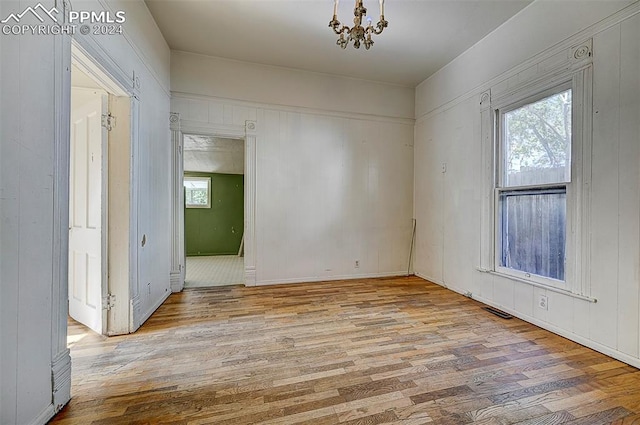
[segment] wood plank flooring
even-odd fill
[[[51,424],[305,424],[309,425],[442,424],[640,424],[640,371],[625,364],[522,321],[501,319],[483,310],[481,304],[416,277],[359,280],[246,288],[238,286],[187,290],[171,296],[135,335],[107,338],[92,334],[76,323],[70,326],[73,373],[71,402],[52,420]]]

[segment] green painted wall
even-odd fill
[[[192,176],[202,176],[211,178],[211,208],[185,208],[185,236],[186,252],[188,256],[221,255],[237,255],[240,246],[244,223],[244,175],[185,172],[185,177]]]

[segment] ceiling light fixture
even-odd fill
[[[351,29],[347,25],[342,25],[337,18],[338,6],[339,0],[334,0],[334,5],[333,18],[329,23],[329,25],[339,37],[336,44],[345,49],[349,42],[353,40],[353,46],[358,50],[363,41],[367,51],[374,43],[371,38],[372,34],[380,34],[388,26],[388,22],[384,18],[384,0],[379,0],[380,8],[380,19],[374,28],[370,17],[366,18],[367,24],[366,28],[362,26],[363,17],[366,17],[367,11],[363,4],[363,0],[356,0],[354,11],[354,25]]]

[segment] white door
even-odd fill
[[[106,144],[108,135],[106,128],[102,127],[102,114],[106,114],[108,101],[106,93],[91,89],[77,89],[72,89],[71,116],[69,242],[69,313],[72,318],[99,333],[106,334],[106,309],[103,309],[103,298],[107,293],[106,274],[106,201]]]

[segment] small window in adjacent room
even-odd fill
[[[496,270],[510,275],[551,285],[564,284],[565,278],[567,239],[567,190],[571,182],[572,118],[572,91],[569,85],[564,85],[497,110],[498,126],[498,172],[496,190]]]
[[[186,208],[211,208],[211,181],[210,177],[184,177],[185,197],[185,204]]]

